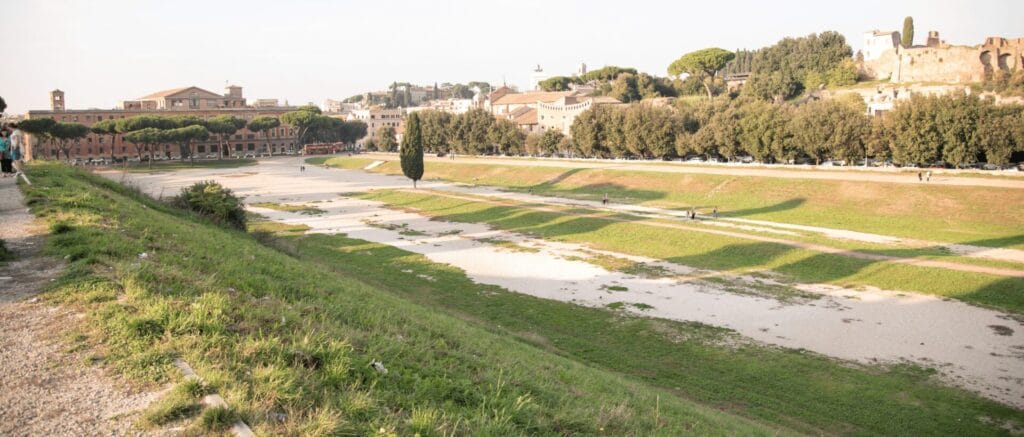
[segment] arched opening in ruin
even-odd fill
[[[1010,54],[1004,54],[999,56],[998,61],[998,68],[1005,72],[1010,72],[1010,70],[1014,68],[1013,60]]]
[[[979,58],[984,68],[984,72],[985,80],[991,80],[993,75],[992,56],[990,51],[985,51],[981,53]]]

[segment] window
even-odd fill
[[[235,146],[235,151],[242,151],[242,144],[240,143],[236,143]]]
[[[105,138],[101,137],[97,139],[99,144],[103,144],[104,143],[104,139]]]
[[[251,151],[255,150],[255,148],[254,143],[248,143],[247,148],[247,150]]]
[[[205,153],[205,146],[203,145],[198,145],[197,148],[197,153]]]
[[[97,121],[101,121],[103,120],[103,116],[102,115],[98,115],[97,117]]]
[[[255,137],[255,135],[253,134],[248,134],[246,137],[246,139],[254,139]]]

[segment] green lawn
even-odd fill
[[[955,298],[971,303],[1024,314],[1024,279],[872,261],[802,249],[775,243],[757,242],[740,238],[652,226],[643,223],[615,221],[597,217],[581,217],[571,212],[547,212],[512,206],[503,206],[436,195],[429,192],[414,193],[403,191],[374,191],[360,196],[401,208],[411,208],[424,214],[451,221],[488,224],[495,227],[554,240],[586,244],[594,248],[661,259],[697,268],[725,271],[773,270],[792,281],[808,283],[829,283],[850,287],[871,286],[892,290],[916,292]]]
[[[394,247],[335,235],[314,234],[303,236],[291,235],[276,244],[300,259],[391,292],[400,297],[480,325],[493,332],[578,361],[634,378],[684,397],[724,410],[806,434],[971,435],[998,434],[1002,431],[985,420],[1024,424],[1024,414],[956,389],[941,386],[932,379],[933,371],[912,366],[855,366],[806,352],[765,346],[745,341],[730,331],[698,324],[636,317],[608,310],[590,308],[513,293],[495,286],[476,284],[460,270]]]
[[[696,207],[705,213],[718,206],[723,216],[738,217],[851,230],[925,240],[1024,249],[1024,191],[1020,189],[816,180],[768,177],[733,176],[602,169],[580,169],[461,163],[426,161],[425,178],[495,186],[542,195],[599,201],[607,193],[615,203],[630,203],[680,210]],[[394,174],[402,172],[397,162],[388,162],[370,171]],[[355,168],[345,162],[348,158],[337,158],[328,164],[344,168]]]
[[[146,163],[131,163],[126,167],[123,165],[113,165],[108,168],[115,170],[125,170],[138,173],[151,172],[180,170],[196,168],[237,168],[255,165],[258,160],[246,158],[245,159],[201,160],[196,160],[194,164],[187,161],[173,160],[159,161],[155,161],[151,167]]]
[[[43,297],[47,303],[68,305],[85,315],[80,324],[68,328],[69,347],[85,349],[93,361],[138,384],[164,383],[178,378],[171,360],[182,356],[209,385],[180,388],[145,414],[153,424],[183,416],[195,426],[215,431],[237,414],[259,434],[274,435],[414,435],[563,435],[570,434],[653,435],[713,434],[722,435],[764,435],[808,428],[779,421],[751,421],[730,408],[718,409],[698,404],[696,394],[656,387],[588,361],[581,362],[476,323],[451,316],[320,264],[287,255],[288,239],[279,250],[259,244],[268,237],[223,229],[154,201],[112,181],[55,163],[38,163],[26,169],[35,185],[23,187],[30,209],[51,226],[47,252],[68,262],[66,271]],[[207,388],[224,396],[234,410],[208,409],[197,418],[194,400]],[[954,430],[985,430],[972,419]],[[1001,420],[1008,412],[986,406],[987,415]],[[372,360],[381,360],[389,371],[386,375],[369,366]],[[263,226],[263,231],[297,232],[291,227]],[[380,251],[377,263],[386,266],[392,253]],[[968,405],[987,405],[965,397]],[[378,277],[397,273],[385,268]]]
[[[354,157],[318,157],[316,158],[310,158],[306,160],[307,163],[313,165],[323,165],[325,164],[332,167],[346,169],[362,169],[375,161],[374,159]]]

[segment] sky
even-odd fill
[[[68,109],[113,108],[122,101],[162,90],[195,85],[221,94],[226,83],[242,86],[246,99],[275,98],[295,104],[343,98],[367,91],[384,89],[393,81],[423,84],[478,81],[527,87],[532,69],[538,64],[550,75],[569,75],[585,62],[590,70],[606,65],[624,66],[664,76],[668,64],[686,52],[708,47],[753,49],[770,45],[784,37],[834,30],[844,34],[855,51],[861,46],[862,33],[872,29],[901,30],[904,16],[914,16],[916,41],[921,44],[930,29],[952,44],[977,45],[987,36],[1024,37],[1024,0],[862,0],[855,2],[788,0],[669,1],[621,0],[564,1],[560,0],[317,1],[141,0],[0,0],[4,18],[0,42],[7,62],[0,63],[0,93],[12,115],[49,107],[48,92],[56,88],[65,91]]]

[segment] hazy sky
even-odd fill
[[[591,69],[609,65],[628,66],[663,76],[670,61],[688,51],[716,45],[727,49],[763,47],[785,37],[835,29],[844,34],[855,51],[861,46],[861,33],[873,29],[900,30],[904,15],[914,16],[918,43],[933,29],[952,44],[978,45],[987,36],[1024,37],[1024,0],[937,1],[860,0],[855,2],[787,1],[559,1],[555,0],[445,1],[207,1],[0,0],[3,20],[0,44],[7,57],[0,67],[0,94],[8,103],[8,114],[48,108],[48,90],[64,89],[69,109],[113,108],[119,101],[170,88],[194,85],[220,93],[226,81],[242,86],[245,98],[278,98],[294,104],[346,97],[363,91],[382,89],[395,80],[423,84],[480,80],[526,86],[532,67],[539,63],[548,74],[570,74],[584,61]]]

